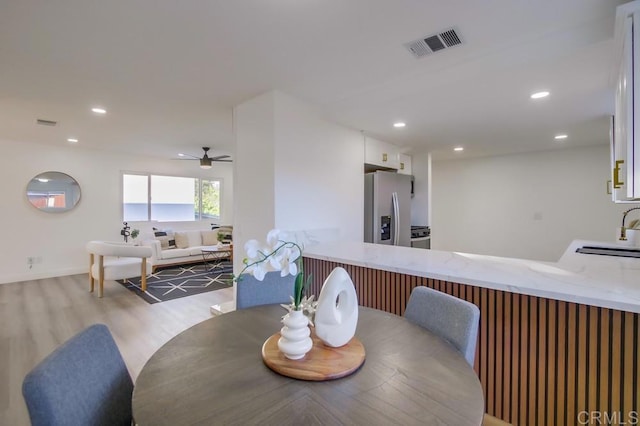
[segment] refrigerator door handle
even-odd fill
[[[399,207],[398,196],[397,192],[392,192],[393,222],[393,240],[392,245],[399,245]]]

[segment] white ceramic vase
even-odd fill
[[[297,360],[303,358],[307,352],[311,350],[313,343],[310,337],[310,330],[308,324],[308,318],[304,315],[302,310],[297,311],[293,310],[283,318],[284,325],[280,331],[281,336],[278,342],[278,348],[288,359]]]

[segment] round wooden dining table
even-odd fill
[[[159,349],[144,366],[135,384],[132,403],[135,422],[139,425],[341,425],[481,425],[484,409],[484,396],[478,377],[460,353],[446,341],[401,317],[378,310],[360,307],[356,336],[364,345],[366,356],[364,364],[351,375],[339,379],[324,381],[305,381],[283,376],[273,371],[264,364],[261,353],[263,343],[281,328],[280,318],[287,312],[279,305],[267,305],[231,312],[209,319],[182,332]]]

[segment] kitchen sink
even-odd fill
[[[576,250],[577,253],[588,254],[601,255],[623,257],[640,258],[640,248],[614,248],[610,247],[588,246],[583,246]]]

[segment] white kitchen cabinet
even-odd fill
[[[365,148],[365,163],[368,164],[397,170],[399,167],[399,151],[397,146],[365,136],[364,138]]]
[[[618,6],[616,18],[616,26],[617,78],[615,90],[615,113],[613,121],[611,139],[612,197],[614,202],[628,202],[633,200],[640,201],[640,78],[635,78],[633,70],[640,68],[640,0]]]
[[[398,173],[410,175],[412,174],[412,169],[411,156],[410,156],[406,154],[398,154]]]

